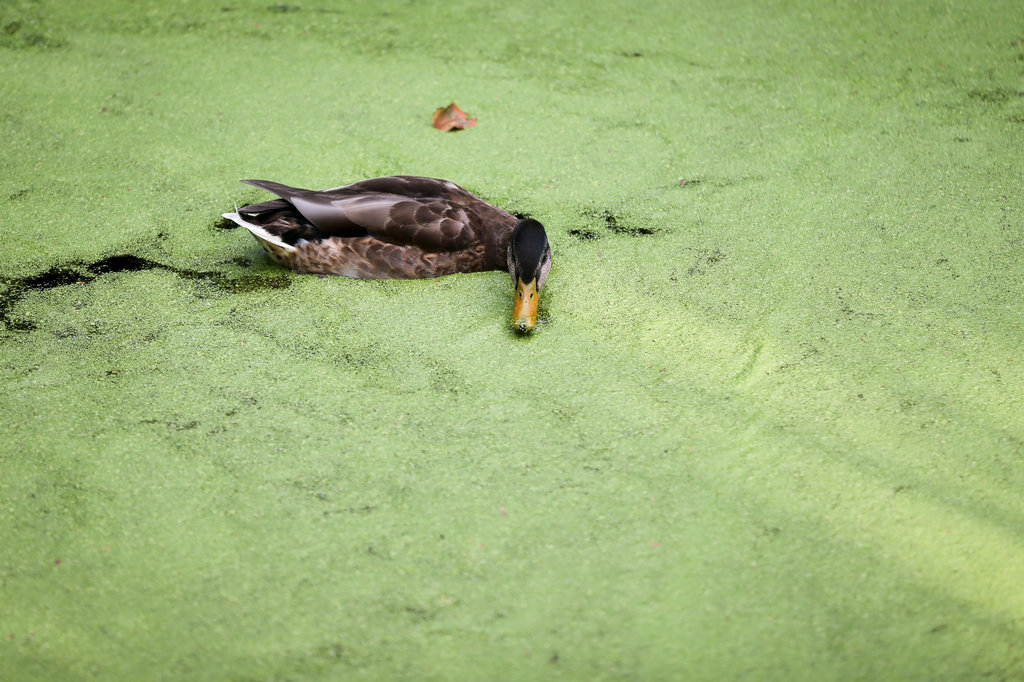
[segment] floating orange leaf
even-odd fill
[[[435,128],[442,131],[448,131],[459,130],[471,127],[476,124],[477,118],[469,118],[467,114],[458,107],[455,102],[451,102],[447,107],[438,108],[433,115],[432,123]]]

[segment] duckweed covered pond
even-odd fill
[[[1024,412],[1022,408],[1024,12],[1018,3],[912,2],[883,7],[851,2],[452,3],[80,2],[17,0],[0,5],[0,236],[0,678],[44,680],[617,679],[1014,679],[1024,676]],[[291,275],[271,264],[247,233],[222,229],[219,214],[263,196],[237,180],[256,176],[314,188],[399,172],[449,178],[497,205],[544,221],[556,255],[536,335],[521,339],[507,330],[511,285],[500,272],[401,282]],[[446,135],[430,128],[431,112],[453,100],[479,121],[472,129]]]

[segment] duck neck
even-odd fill
[[[515,226],[518,220],[515,216],[500,209],[495,209],[486,215],[481,216],[489,227],[485,232],[485,252],[488,268],[498,270],[507,270],[509,266],[508,261],[508,251]]]

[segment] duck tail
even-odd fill
[[[288,258],[296,251],[296,247],[285,242],[279,237],[269,232],[262,227],[246,220],[238,211],[237,205],[234,212],[221,214],[223,217],[247,229],[268,253],[273,258],[280,261]]]

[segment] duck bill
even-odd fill
[[[521,333],[531,332],[537,326],[537,307],[538,301],[537,280],[533,279],[528,284],[517,278],[514,302],[512,325],[515,330]]]

